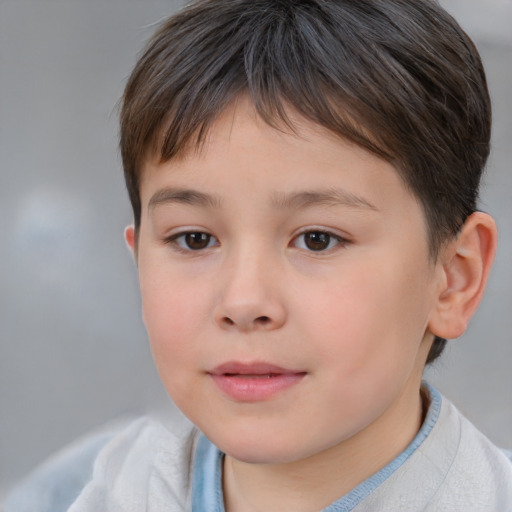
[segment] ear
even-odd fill
[[[477,308],[483,295],[492,264],[496,253],[497,233],[496,225],[491,216],[481,212],[476,212],[468,217],[456,239],[449,243],[441,252],[439,260],[441,276],[439,288],[436,297],[436,303],[431,315],[429,323],[429,329],[433,334],[442,338],[451,339],[458,337],[464,333],[470,320]]]
[[[127,246],[136,262],[137,260],[137,234],[133,224],[126,227],[124,231],[124,238]]]

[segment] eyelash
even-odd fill
[[[329,231],[321,229],[312,229],[310,228],[298,234],[292,241],[295,246],[306,251],[314,253],[318,253],[327,252],[337,247],[343,247],[349,244],[351,242],[345,238],[344,238]],[[306,247],[298,247],[296,243],[301,237],[305,237],[307,235],[320,235],[328,238],[327,247],[323,248],[314,249],[310,247],[307,247],[307,242],[303,242]],[[333,241],[336,244],[332,245]]]
[[[189,253],[200,252],[220,244],[218,242],[214,245],[210,245],[211,240],[217,240],[214,236],[206,232],[200,231],[194,231],[190,231],[180,232],[173,235],[165,239],[165,243],[172,246],[176,250],[182,252]],[[199,235],[207,237],[206,247],[193,248],[189,246],[186,242],[186,237],[193,235]],[[182,240],[183,244],[179,242]]]
[[[338,246],[344,247],[350,243],[350,241],[329,231],[321,229],[308,229],[295,236],[292,240],[290,245],[309,252],[320,253],[329,251]],[[187,231],[177,233],[165,239],[165,243],[172,246],[175,250],[186,253],[198,253],[207,249],[220,245],[216,237],[206,232],[200,231]],[[310,246],[308,248],[308,243],[304,242],[301,248],[297,243],[298,240],[308,235],[315,235],[318,239],[319,247],[315,249]],[[186,241],[189,236],[202,236],[206,245],[194,248]],[[327,247],[320,246],[327,241]],[[320,240],[324,236],[327,240]],[[217,243],[212,244],[213,240]]]

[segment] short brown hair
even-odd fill
[[[479,182],[489,151],[491,108],[483,67],[475,46],[453,18],[432,0],[198,0],[164,22],[153,36],[130,76],[123,96],[120,145],[126,181],[133,209],[136,229],[140,224],[141,207],[139,185],[142,166],[151,153],[166,162],[195,144],[200,145],[216,117],[241,93],[248,93],[262,119],[274,126],[285,121],[293,130],[286,111],[291,107],[304,117],[365,148],[392,163],[406,185],[419,200],[425,212],[431,255],[435,258],[442,243],[457,233],[467,217],[476,210]],[[445,340],[437,337],[426,362],[432,362],[444,348]]]

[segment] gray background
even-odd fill
[[[179,2],[159,0],[0,0],[0,455],[0,492],[61,446],[94,427],[119,416],[134,415],[169,403],[153,368],[141,319],[135,269],[122,238],[122,230],[131,220],[117,153],[116,103],[142,44],[153,31],[155,22],[172,12]],[[512,0],[444,0],[444,4],[454,13],[478,44],[486,65],[495,107],[494,149],[483,191],[482,207],[496,217],[501,235],[498,258],[484,302],[463,339],[452,342],[444,358],[427,374],[484,431],[498,443],[512,449],[512,268],[512,174],[510,170],[512,139]]]

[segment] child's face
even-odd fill
[[[178,406],[222,450],[243,461],[272,463],[299,460],[373,433],[365,445],[370,452],[409,421],[419,422],[419,387],[424,363],[432,337],[428,330],[441,274],[429,256],[423,211],[390,164],[306,121],[298,119],[299,136],[274,130],[257,117],[248,101],[239,101],[236,108],[228,109],[214,125],[203,151],[165,163],[148,162],[141,181],[142,216],[138,244],[138,262],[145,323],[162,382]]]

